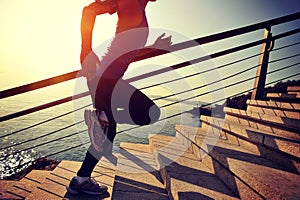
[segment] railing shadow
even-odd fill
[[[134,180],[121,176],[116,175],[114,184],[114,188],[118,188],[119,189],[114,191],[120,191],[137,193],[146,193],[151,194],[157,197],[157,196],[161,196],[162,198],[166,198],[167,196],[165,189],[149,184],[144,183]]]
[[[162,154],[160,154],[161,160],[165,162],[166,163],[171,163],[170,165],[166,166],[165,165],[166,169],[171,175],[170,177],[175,180],[181,181],[185,183],[189,184],[189,186],[195,190],[199,190],[199,193],[193,192],[193,196],[198,195],[204,195],[205,197],[205,193],[209,194],[213,194],[217,197],[218,194],[221,194],[223,198],[224,197],[227,196],[228,198],[231,197],[237,197],[234,193],[230,191],[228,187],[222,182],[220,180],[216,175],[207,171],[203,171],[199,169],[196,168],[196,165],[194,168],[188,167],[179,163],[175,161],[174,162],[165,156],[166,154],[164,153],[171,153],[169,152],[165,152]],[[187,196],[187,199],[191,199],[191,196]],[[176,188],[176,184],[170,187],[172,187]],[[197,161],[200,163],[199,159]],[[189,160],[192,161],[196,161],[194,160]],[[187,163],[189,162],[187,159]],[[198,188],[202,188],[201,190]],[[179,189],[180,191],[180,186]]]
[[[293,155],[289,152],[286,152],[280,149],[281,148],[277,145],[278,141],[284,142],[288,145],[290,144],[291,146],[288,151],[292,151],[294,153],[300,153],[296,151],[299,150],[300,142],[300,141],[297,142],[294,140],[284,138],[274,135],[275,136],[268,135],[258,132],[254,132],[246,129],[247,135],[250,141],[256,143],[256,147],[263,157],[274,161],[278,164],[282,166],[284,170],[289,172],[299,174],[300,172],[295,165],[295,161],[299,163],[300,163],[300,158]],[[254,142],[257,141],[258,135],[263,139],[259,142]],[[293,149],[297,149],[293,151]],[[284,162],[281,161],[284,160]]]
[[[248,163],[254,164],[258,166],[262,166],[270,169],[277,169],[275,170],[290,172],[290,170],[289,170],[284,167],[271,162],[265,158],[264,158],[259,155],[252,154],[239,151],[225,148],[216,146],[214,146],[214,151],[220,152],[220,153],[228,159],[228,158]],[[226,167],[230,167],[228,163]]]
[[[179,192],[178,195],[178,200],[185,200],[189,199],[200,200],[200,199],[203,200],[213,200],[216,198],[212,198],[200,193],[194,192]]]
[[[153,153],[149,152],[138,152],[138,150],[134,150],[140,154],[147,154],[146,156],[140,155],[139,156],[135,155],[127,150],[121,148],[119,153],[123,156],[123,162],[122,163],[122,159],[119,155],[118,161],[118,165],[124,169],[121,168],[122,171],[129,173],[150,173],[155,179],[161,183],[163,182],[157,170],[157,165],[155,162],[154,158]],[[129,164],[128,166],[126,159],[130,161],[128,162],[132,162],[135,166]],[[124,160],[125,157],[126,160]]]

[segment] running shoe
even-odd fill
[[[107,192],[108,187],[106,186],[100,186],[96,181],[91,178],[90,178],[82,183],[80,185],[78,182],[76,176],[72,178],[68,187],[67,185],[67,191],[71,194],[75,195],[81,193],[83,193],[91,195],[101,195]]]
[[[102,152],[103,150],[103,144],[107,138],[108,130],[108,125],[109,125],[107,117],[104,111],[90,110],[86,109],[84,113],[85,122],[88,127],[88,131],[91,142],[94,147],[97,151]]]

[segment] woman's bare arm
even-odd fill
[[[114,0],[109,0],[104,2],[98,1],[92,3],[88,6],[84,7],[83,12],[82,10],[81,29],[82,50],[81,53],[81,62],[84,62],[83,61],[88,54],[92,51],[92,34],[95,22],[96,16],[99,15],[103,14],[108,13],[112,14],[117,11],[117,2]]]
[[[107,0],[104,2],[97,0],[95,1],[97,2],[92,3],[88,6],[84,7],[82,14],[81,25],[81,30],[82,46],[81,50],[80,59],[82,70],[82,75],[86,77],[89,81],[95,78],[96,74],[96,65],[102,66],[101,65],[101,63],[99,59],[96,54],[92,51],[92,34],[95,22],[96,16],[99,15],[107,13],[114,14],[117,10],[117,4],[116,0]]]

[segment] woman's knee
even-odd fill
[[[151,121],[150,120],[150,124],[152,124],[158,121],[160,117],[161,113],[161,111],[159,107],[155,104],[151,106],[149,110],[149,117]]]
[[[138,114],[137,112],[131,113],[131,116],[133,120],[136,125],[140,125],[140,126],[153,124],[154,123],[158,121],[160,117],[161,112],[159,107],[154,104],[152,106],[145,110],[139,110]]]

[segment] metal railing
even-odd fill
[[[300,38],[299,34],[300,30],[299,23],[290,29],[275,35],[270,33],[271,27],[288,23],[293,23],[300,19],[300,12],[293,14],[259,23],[188,41],[172,45],[168,50],[158,50],[146,55],[135,58],[135,62],[191,48],[197,45],[207,45],[225,41],[229,39],[241,36],[258,31],[265,30],[265,37],[236,46],[204,56],[175,64],[171,66],[153,71],[127,79],[128,82],[133,82],[190,66],[210,60],[220,59],[226,57],[228,61],[209,69],[203,67],[199,72],[168,80],[164,80],[159,83],[144,87],[139,89],[144,90],[164,84],[175,83],[180,80],[193,78],[210,72],[214,70],[223,70],[237,66],[246,65],[245,67],[223,77],[222,80],[217,80],[182,91],[152,99],[155,101],[163,100],[193,91],[200,91],[193,96],[178,100],[162,105],[161,108],[165,108],[174,105],[179,104],[183,101],[187,101],[195,98],[200,99],[205,95],[239,86],[247,82],[254,84],[253,88],[245,88],[241,87],[234,93],[219,99],[215,99],[205,104],[205,106],[223,102],[228,98],[231,98],[248,92],[252,92],[252,99],[260,99],[264,98],[264,89],[265,85],[271,85],[277,82],[285,80],[299,78],[300,74],[296,67],[299,67],[300,61],[300,51],[289,51],[294,53],[288,55],[284,52],[284,56],[271,59],[272,53],[282,52],[292,48],[299,49],[300,44],[299,40],[293,40],[290,43],[285,41],[285,38],[296,37]],[[10,156],[35,149],[39,147],[44,147],[48,145],[65,139],[69,139],[87,130],[74,131],[70,134],[60,134],[50,140],[44,141],[45,137],[51,136],[84,122],[79,120],[79,122],[71,123],[50,132],[41,134],[36,137],[16,143],[11,143],[7,142],[5,146],[1,146],[0,151],[5,152],[1,154],[0,162],[5,162]],[[2,91],[0,93],[0,100],[7,98],[58,84],[78,78],[80,71],[75,71],[69,73],[33,83]],[[88,96],[90,92],[85,92],[77,95],[67,97],[27,109],[8,114],[0,117],[0,123],[7,123],[11,120],[31,114]],[[90,106],[90,104],[61,114],[9,133],[1,133],[0,139],[8,139],[37,127],[44,126],[53,121],[58,120]],[[58,149],[44,156],[54,156],[73,149],[80,148],[89,142],[85,142],[64,148]],[[211,85],[217,84],[221,81],[224,82],[223,87],[216,88],[212,90],[203,92],[201,90]],[[243,52],[252,49],[262,46],[261,52],[251,53]],[[173,113],[160,121],[181,115],[183,113]],[[279,63],[285,63],[279,68],[277,67],[273,69],[267,66]],[[121,131],[122,133],[139,128],[137,125]],[[249,66],[249,61],[255,59],[257,64]],[[283,45],[276,47],[275,46],[279,40],[283,40]],[[236,59],[230,57],[233,55],[238,55],[242,52],[244,53]],[[267,78],[279,73],[282,75],[269,79]],[[286,69],[294,72],[290,74],[283,73]],[[12,149],[9,153],[6,149]],[[256,75],[248,75],[254,74],[257,69]],[[40,139],[42,142],[35,142]],[[22,149],[21,145],[25,145]],[[29,144],[34,143],[34,145]]]

